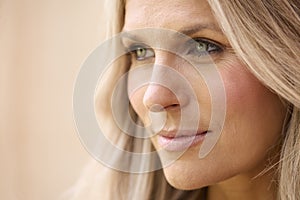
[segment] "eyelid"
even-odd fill
[[[128,50],[126,51],[131,54],[136,61],[144,61],[150,58],[155,56],[155,52],[154,52],[153,48],[152,48],[147,45],[140,43],[135,43],[131,45],[130,44],[128,48],[124,47]],[[136,51],[139,49],[145,49],[146,51],[146,55],[143,57],[139,58]]]
[[[178,50],[182,52],[182,53],[185,52],[184,54],[198,57],[199,56],[204,56],[204,54],[197,54],[197,53],[191,46],[195,45],[196,42],[201,42],[213,45],[217,48],[209,52],[208,53],[212,55],[217,55],[221,53],[226,49],[226,45],[221,44],[218,42],[214,40],[202,37],[193,37],[195,38],[190,38],[184,45],[178,48]],[[139,61],[142,61],[154,56],[155,54],[153,48],[143,42],[131,41],[130,42],[127,40],[126,45],[124,41],[123,44],[127,52],[136,57],[135,59]],[[153,56],[148,56],[144,58],[146,59],[137,59],[135,51],[139,49],[140,48],[146,49],[149,53],[149,51],[153,52]]]
[[[199,37],[195,37],[197,38],[193,38],[186,43],[185,52],[186,55],[188,55],[198,58],[206,55],[217,56],[221,55],[221,53],[223,53],[225,49],[225,46],[221,44],[220,43],[210,39]],[[197,42],[198,43],[205,43],[208,47],[212,47],[213,49],[201,52],[196,49]]]
[[[145,44],[141,43],[136,43],[132,44],[127,47],[125,45],[125,47],[129,53],[130,52],[137,50],[139,48],[152,49],[152,48]]]
[[[194,37],[196,38],[192,38],[191,42],[190,40],[191,43],[197,42],[201,41],[199,42],[204,42],[209,43],[215,45],[219,47],[223,50],[225,49],[225,45],[222,44],[214,40],[202,37]]]

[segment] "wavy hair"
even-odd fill
[[[219,24],[239,58],[264,85],[279,96],[289,106],[289,115],[285,124],[280,150],[281,156],[279,162],[272,166],[278,173],[278,200],[295,200],[300,199],[300,76],[300,0],[255,0],[251,1],[239,0],[208,0],[212,10]],[[205,189],[186,191],[178,190],[169,185],[164,177],[162,170],[141,174],[132,174],[111,170],[98,164],[92,164],[83,175],[75,191],[73,199],[154,199],[158,200],[171,199],[197,199],[205,193]],[[101,89],[98,101],[107,102],[97,106],[97,111],[101,110],[102,119],[105,123],[105,132],[111,133],[110,138],[121,148],[131,151],[148,152],[154,149],[151,142],[139,140],[125,135],[114,124],[111,111],[105,105],[110,105],[111,87]],[[106,0],[107,32],[107,38],[121,32],[124,23],[125,5],[124,0]],[[106,78],[106,85],[114,85],[119,78],[129,69],[124,58],[119,68],[112,68]],[[123,155],[111,155],[116,159]]]

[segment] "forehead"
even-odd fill
[[[178,30],[185,26],[189,26],[201,24],[209,24],[216,25],[216,22],[211,12],[210,8],[208,4],[205,0],[160,0],[127,0],[125,8],[126,9],[124,29],[129,30],[148,27],[163,28]]]

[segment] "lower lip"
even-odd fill
[[[167,151],[175,151],[173,152],[183,151],[187,150],[190,147],[192,147],[197,145],[203,141],[207,133],[201,133],[203,134],[199,134],[191,136],[184,136],[172,138],[173,137],[166,137],[159,135],[158,136],[158,144],[162,147]]]

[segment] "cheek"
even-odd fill
[[[132,107],[136,113],[143,122],[145,126],[149,125],[150,121],[148,114],[148,112],[146,108],[143,103],[143,98],[146,90],[146,86],[142,86],[138,88],[138,89],[131,93],[129,94],[128,92],[129,98],[129,100],[132,106]]]
[[[269,150],[277,141],[281,132],[286,111],[278,96],[274,94],[260,83],[246,68],[245,66],[238,62],[232,62],[229,67],[224,67],[220,72],[224,82],[226,93],[227,109],[225,125],[220,140],[221,146],[231,147],[224,150],[228,155],[232,157],[232,161],[238,166],[248,168],[253,167],[265,159]]]
[[[246,70],[244,66],[238,63],[233,63],[234,67],[234,71],[233,69],[227,71],[223,71],[222,75],[226,91],[227,109],[229,115],[238,113],[242,114],[241,110],[250,110],[254,111],[257,110],[257,106],[260,107],[264,100],[264,96],[266,95],[266,90],[255,78],[252,74]]]
[[[253,75],[249,72],[245,66],[238,62],[231,63],[230,69],[225,68],[221,73],[224,83],[226,92],[227,110],[227,117],[229,118],[234,116],[247,117],[253,117],[257,120],[247,123],[255,124],[260,118],[264,118],[264,120],[271,121],[281,116],[283,106],[277,95],[273,93],[268,89]],[[266,118],[270,113],[270,112],[274,113],[275,117]]]

